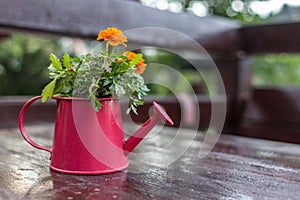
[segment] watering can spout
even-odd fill
[[[153,102],[154,110],[155,114],[151,117],[134,133],[125,143],[125,154],[128,155],[144,138],[158,122],[163,122],[170,125],[174,125],[174,123],[172,120],[162,108],[160,105],[155,102]]]

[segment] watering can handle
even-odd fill
[[[52,153],[52,150],[48,148],[42,146],[38,144],[31,140],[31,139],[28,135],[25,129],[24,124],[24,117],[28,107],[35,101],[42,98],[41,96],[36,96],[27,101],[22,108],[19,115],[18,122],[20,131],[25,140],[34,147],[38,149],[40,149]]]

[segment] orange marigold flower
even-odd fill
[[[146,67],[146,64],[142,63],[144,64],[140,64],[136,65],[136,67],[135,71],[137,74],[141,74],[145,71]]]
[[[127,42],[127,38],[126,36],[122,34],[117,34],[119,35],[112,36],[108,41],[108,43],[112,46],[116,46],[120,44],[124,45],[125,47],[128,46],[124,43]]]
[[[133,60],[136,55],[136,53],[128,51],[127,51],[123,53],[128,59],[129,62]]]
[[[142,57],[136,65],[135,68],[135,72],[138,74],[142,74],[144,72],[146,68],[146,63],[145,65],[144,60]],[[128,59],[129,62],[133,60],[137,54],[133,52],[126,51],[125,53],[124,51],[124,54]]]
[[[112,46],[116,46],[120,44],[121,44],[125,46],[127,45],[124,43],[128,41],[126,36],[124,35],[123,35],[122,31],[116,28],[113,27],[109,28],[108,28],[105,30],[100,31],[98,35],[97,40],[102,40],[102,39],[106,41]]]

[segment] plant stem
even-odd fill
[[[106,44],[106,48],[105,53],[106,51],[106,56],[110,55],[109,54],[109,45],[107,41]]]

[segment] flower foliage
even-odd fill
[[[100,51],[94,54],[87,53],[89,54],[73,57],[69,56],[69,54],[65,54],[61,60],[53,54],[50,54],[50,59],[51,63],[48,69],[52,81],[46,85],[42,92],[42,101],[44,102],[48,99],[54,96],[75,97],[89,98],[93,106],[98,112],[101,107],[101,104],[98,98],[105,97],[114,97],[118,98],[129,97],[129,108],[127,112],[131,110],[136,113],[136,107],[144,103],[143,97],[149,90],[144,83],[144,79],[141,75],[144,71],[146,67],[142,54],[137,54],[133,52],[126,52],[119,54],[114,54],[114,47],[120,45],[126,46],[127,38],[118,28],[108,28],[99,32],[97,39],[98,40],[106,42],[106,48],[104,52]]]

